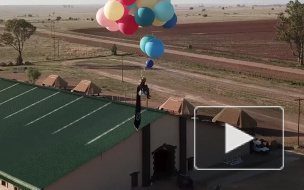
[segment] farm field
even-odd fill
[[[170,48],[181,50],[182,49],[186,50],[189,45],[193,46],[192,52],[199,53],[209,53],[207,51],[222,53],[229,53],[239,55],[249,56],[267,59],[273,59],[291,61],[296,61],[291,52],[288,45],[275,40],[275,26],[278,21],[276,20],[263,20],[261,21],[250,21],[230,22],[208,23],[185,24],[181,24],[177,26],[171,31],[158,27],[146,28],[140,29],[135,35],[129,36],[125,36],[118,32],[109,32],[103,28],[98,28],[78,29],[73,31],[78,33],[89,34],[101,37],[106,37],[117,38],[127,40],[132,40],[135,44],[143,36],[149,34],[154,35],[163,40],[166,45]]]

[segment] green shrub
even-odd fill
[[[117,49],[118,49],[116,45],[117,44],[114,44],[111,49],[112,56],[113,55],[117,55]]]
[[[35,83],[39,78],[41,75],[41,74],[38,70],[37,68],[30,68],[28,69],[27,70],[27,75],[28,79],[31,83]]]

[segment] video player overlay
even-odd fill
[[[284,166],[284,110],[280,107],[196,107],[194,121],[195,131],[195,152],[194,165],[197,170],[281,170]]]

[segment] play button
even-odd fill
[[[226,123],[225,126],[225,152],[226,154],[241,146],[250,141],[254,140],[254,137],[253,137],[238,129]]]

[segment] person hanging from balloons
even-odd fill
[[[147,84],[146,83],[146,78],[144,77],[143,76],[138,87],[140,91],[138,92],[140,96],[141,95],[143,94],[146,95],[149,100],[151,97],[149,88]]]
[[[151,98],[149,89],[147,84],[146,83],[146,78],[144,77],[143,76],[140,82],[140,83],[137,88],[136,101],[136,105],[135,114],[134,118],[135,118],[134,122],[134,126],[137,132],[139,130],[141,122],[141,95],[144,94],[146,95],[149,100]]]

